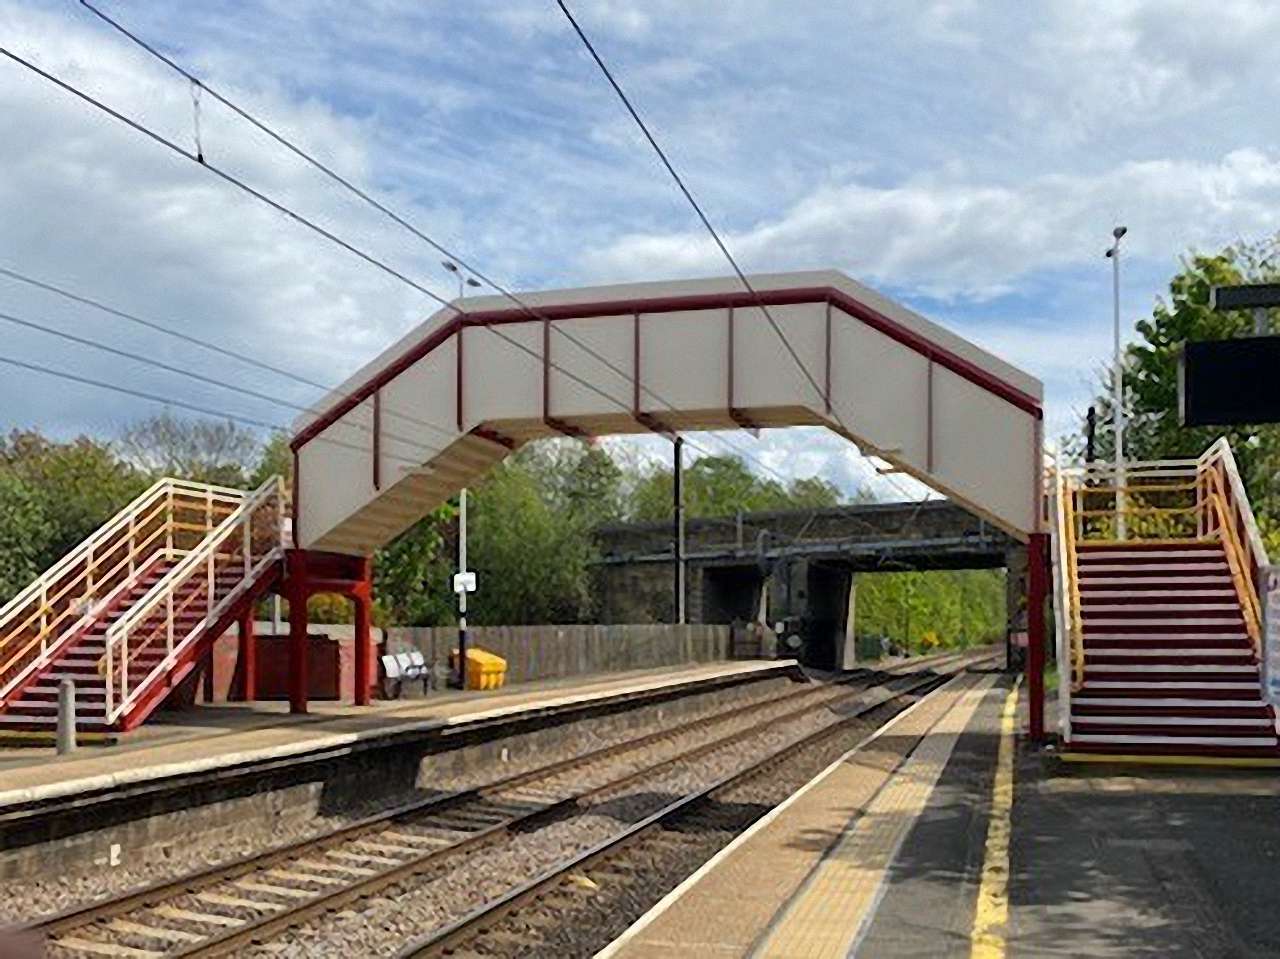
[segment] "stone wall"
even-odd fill
[[[726,660],[730,657],[730,628],[723,625],[687,625],[642,624],[638,625],[567,625],[472,627],[469,632],[471,644],[504,657],[508,663],[508,683],[635,669],[657,668]],[[430,663],[444,664],[457,642],[457,630],[452,627],[395,627],[387,630],[387,651],[396,652],[414,648],[421,649]]]

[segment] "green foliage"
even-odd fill
[[[728,516],[739,511],[757,511],[838,505],[841,498],[838,490],[828,482],[817,477],[794,480],[789,487],[776,480],[762,477],[751,471],[741,458],[730,456],[707,456],[696,460],[684,469],[684,500],[688,516]],[[637,520],[659,520],[672,516],[674,478],[671,468],[652,466],[637,481],[631,499],[630,518]]]
[[[109,444],[82,436],[67,442],[55,442],[34,431],[16,431],[0,444],[0,475],[11,476],[24,485],[35,498],[40,513],[53,528],[38,557],[40,570],[48,567],[150,485],[149,478],[118,458]]]
[[[855,616],[856,630],[859,635],[887,636],[897,645],[919,654],[937,647],[956,648],[998,641],[1003,638],[1006,620],[1003,574],[997,570],[960,570],[956,571],[896,572],[858,575]]]
[[[15,594],[36,578],[50,563],[46,562],[57,528],[45,513],[40,496],[11,470],[2,470],[0,474],[0,602]]]
[[[1168,299],[1158,299],[1150,317],[1137,321],[1138,339],[1127,348],[1124,383],[1130,404],[1125,436],[1126,455],[1137,460],[1198,456],[1221,435],[1229,440],[1260,524],[1273,547],[1280,546],[1280,504],[1273,495],[1280,472],[1280,425],[1186,428],[1178,424],[1177,365],[1182,343],[1252,335],[1254,319],[1249,311],[1218,312],[1208,308],[1211,286],[1252,282],[1280,281],[1280,235],[1257,242],[1236,244],[1215,255],[1190,254],[1182,261],[1182,268],[1170,281]],[[1111,459],[1115,445],[1111,425],[1110,377],[1101,384],[1095,405],[1099,412],[1098,457]],[[1083,429],[1078,437],[1070,438],[1065,445],[1079,456],[1083,446]],[[1280,311],[1273,310],[1270,319],[1273,330],[1279,329]]]
[[[446,535],[457,513],[454,506],[446,504],[415,524],[376,553],[374,559],[376,618],[398,625],[437,625],[453,622],[455,602],[450,589],[451,577],[455,567],[450,553],[445,550]]]

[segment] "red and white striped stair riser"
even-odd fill
[[[1068,749],[1103,753],[1280,757],[1275,711],[1263,700],[1259,662],[1249,638],[1222,544],[1215,541],[1170,544],[1081,545],[1077,559],[1085,663],[1083,687],[1072,694]]]

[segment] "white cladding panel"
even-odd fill
[[[456,343],[452,337],[381,388],[381,477],[383,490],[406,477],[408,469],[428,462],[457,438],[456,421]]]
[[[734,406],[741,407],[789,406],[804,405],[821,414],[826,405],[821,388],[825,386],[826,366],[826,336],[825,303],[769,307],[769,314],[778,325],[808,372],[806,376],[763,311],[757,308],[734,309]]]
[[[934,366],[934,476],[957,495],[1024,532],[1036,529],[1033,499],[1039,489],[1040,450],[1036,445],[1036,418],[945,368]]]
[[[368,503],[374,493],[372,482],[372,436],[373,404],[371,399],[359,404],[298,450],[299,494],[301,503],[300,528],[296,535],[297,542],[304,547]]]
[[[902,450],[895,456],[919,471],[926,470],[928,447],[928,361],[926,357],[848,315],[836,308],[832,314],[832,398],[834,411],[848,430],[881,450]]]
[[[728,328],[725,310],[703,310],[658,314],[642,314],[639,321],[640,335],[640,379],[642,384],[641,407],[643,411],[725,409],[727,393]]]
[[[511,323],[493,327],[469,327],[464,329],[463,362],[463,426],[468,431],[487,421],[507,419],[540,418],[542,414],[543,335],[541,322]]]
[[[631,410],[633,396],[634,338],[634,319],[632,314],[616,316],[555,321],[551,324],[550,353],[554,365],[550,373],[550,416],[562,418],[616,413]],[[600,390],[589,389],[561,371],[567,371]]]

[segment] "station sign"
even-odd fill
[[[463,571],[455,574],[453,578],[453,589],[456,594],[472,593],[476,591],[477,587],[477,579],[475,571]]]

